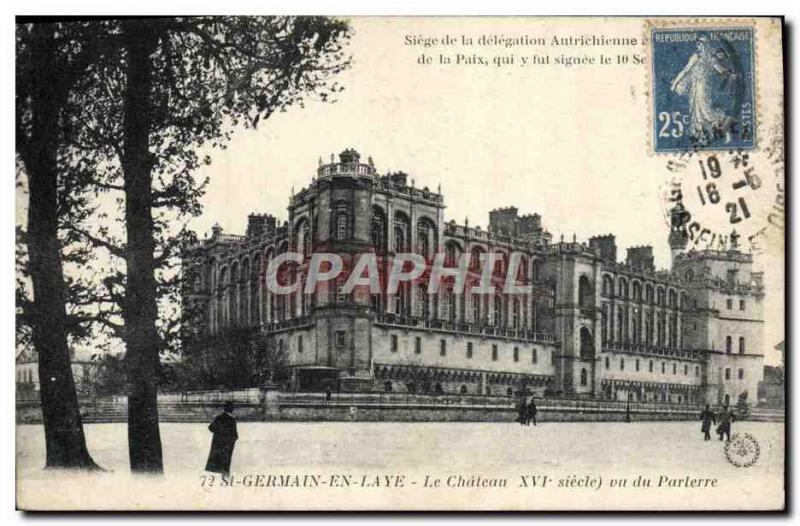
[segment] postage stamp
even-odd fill
[[[752,27],[691,27],[687,28],[653,28],[651,32],[652,68],[652,142],[655,152],[671,152],[693,150],[748,150],[756,147],[756,126],[754,36]]]

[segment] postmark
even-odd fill
[[[670,154],[664,163],[667,175],[661,186],[661,198],[664,205],[665,220],[669,226],[685,229],[688,250],[727,250],[734,247],[757,255],[784,235],[784,222],[785,204],[783,138],[780,123],[768,132],[769,140],[759,152],[737,149],[722,151],[689,151]],[[676,207],[682,208],[681,225],[674,225]]]
[[[748,468],[755,464],[760,456],[760,445],[753,435],[749,433],[735,433],[725,444],[724,449],[724,453],[728,461],[733,465],[737,467]]]
[[[754,31],[752,27],[709,26],[699,27],[654,27],[650,29],[651,67],[650,76],[652,145],[656,153],[711,150],[748,150],[756,147],[757,116],[755,82]]]

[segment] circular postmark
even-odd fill
[[[665,167],[669,176],[663,180],[660,191],[665,222],[685,239],[684,245],[687,250],[726,250],[734,248],[756,254],[762,252],[770,240],[782,237],[784,229],[784,203],[782,134],[775,130],[776,144],[771,142],[760,152],[745,151],[740,149],[713,152],[691,150],[669,156]]]
[[[730,440],[725,443],[724,449],[724,453],[727,459],[733,466],[746,468],[755,464],[760,455],[760,445],[753,435],[749,433],[736,433],[731,436]]]

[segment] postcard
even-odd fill
[[[653,510],[777,511],[785,509],[785,220],[783,19],[779,17],[387,17],[210,16],[169,18],[16,19],[16,503],[22,510],[567,511]]]

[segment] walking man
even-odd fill
[[[700,419],[702,422],[701,430],[704,434],[704,440],[707,441],[711,440],[710,431],[712,424],[716,424],[716,417],[713,411],[711,411],[709,405],[706,405],[704,411],[702,411],[700,415]]]
[[[735,417],[733,413],[726,404],[722,410],[719,416],[719,425],[717,429],[717,432],[719,436],[719,440],[722,441],[725,437],[727,442],[730,440],[731,432],[731,424]]]
[[[220,473],[226,475],[230,474],[230,466],[235,443],[238,438],[236,422],[232,414],[234,409],[233,402],[229,401],[224,403],[224,412],[216,417],[209,426],[209,430],[213,433],[213,437],[210,451],[206,466],[206,471]]]
[[[528,422],[532,421],[534,426],[536,426],[536,420],[537,408],[533,396],[532,396],[529,404],[527,410],[527,416]]]
[[[527,425],[527,409],[526,405],[525,396],[521,397],[517,407],[518,416],[517,421],[522,425]]]

